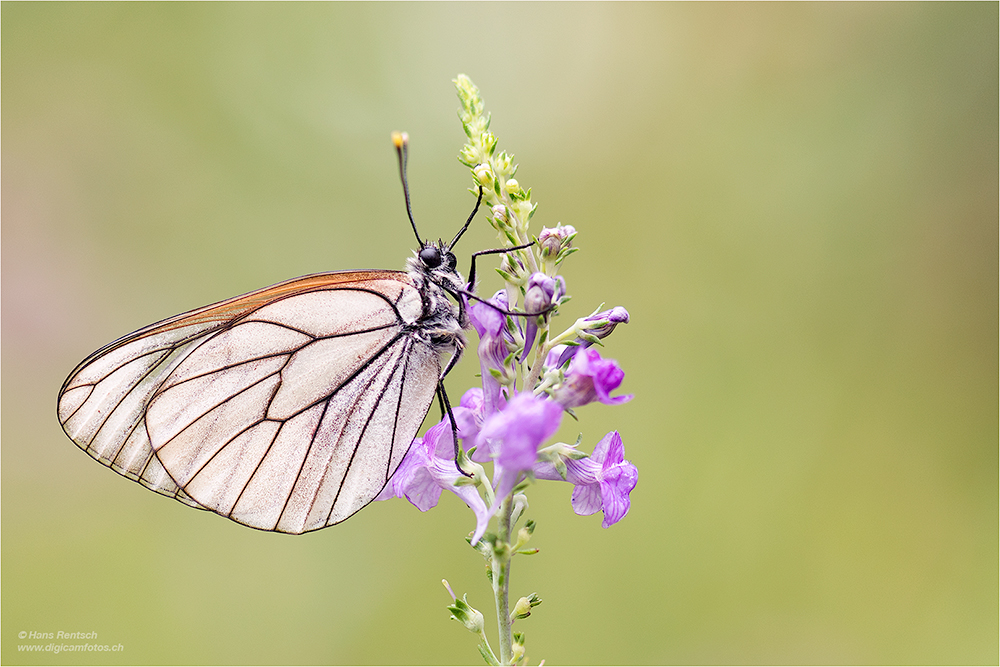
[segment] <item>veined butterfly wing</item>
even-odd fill
[[[155,491],[259,529],[298,534],[338,523],[370,503],[399,466],[431,404],[441,375],[440,347],[430,343],[417,322],[424,314],[425,297],[406,273],[393,271],[350,271],[317,274],[294,279],[171,318],[129,334],[92,354],[73,371],[59,392],[58,415],[64,430],[74,442],[101,463]]]

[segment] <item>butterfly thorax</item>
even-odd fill
[[[435,244],[428,244],[407,261],[407,273],[421,297],[422,307],[421,316],[411,329],[411,334],[438,352],[453,354],[460,354],[466,343],[462,330],[469,327],[465,311],[449,299],[449,294],[458,298],[465,289],[465,282],[455,267],[454,256],[440,241]]]

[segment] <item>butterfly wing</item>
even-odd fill
[[[410,326],[421,314],[421,297],[405,274],[386,270],[318,274],[290,281],[165,320],[118,340],[90,356],[69,376],[59,396],[59,417],[67,434],[95,459],[156,491],[259,529],[299,533],[339,523],[373,500],[401,462],[432,401],[440,373],[439,353],[412,336]]]

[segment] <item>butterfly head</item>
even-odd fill
[[[418,256],[423,266],[428,270],[432,271],[440,269],[449,272],[455,271],[457,264],[456,257],[442,241],[438,241],[437,243],[429,242],[419,251]]]

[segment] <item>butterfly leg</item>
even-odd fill
[[[443,378],[438,383],[437,393],[442,413],[442,420],[446,413],[451,424],[454,450],[454,459],[455,465],[459,473],[467,477],[472,477],[472,475],[464,471],[458,463],[459,453],[459,445],[457,433],[457,423],[449,400],[444,385]]]
[[[472,290],[475,284],[476,268],[476,257],[489,254],[503,254],[518,250],[525,249],[534,245],[534,242],[526,244],[507,248],[492,249],[479,251],[472,254],[467,290]]]

